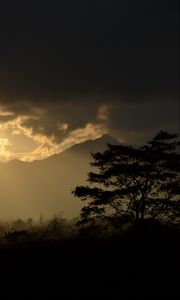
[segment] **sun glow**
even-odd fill
[[[11,159],[11,157],[12,153],[6,148],[9,146],[11,146],[11,144],[8,139],[9,138],[0,138],[0,158],[2,161],[6,161],[10,159]]]
[[[24,161],[30,161],[42,159],[57,154],[78,143],[81,143],[89,139],[96,139],[108,132],[107,128],[109,117],[110,107],[106,105],[101,105],[98,109],[95,120],[74,128],[67,122],[63,122],[57,121],[57,124],[53,124],[55,132],[52,131],[48,132],[48,127],[50,123],[48,121],[44,122],[45,118],[42,111],[35,111],[30,115],[18,115],[7,111],[0,111],[0,161],[8,161],[12,159],[18,159]]]

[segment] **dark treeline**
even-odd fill
[[[155,138],[146,145],[140,148],[118,145],[109,145],[107,150],[102,153],[91,154],[94,160],[92,167],[98,168],[100,172],[89,172],[88,177],[89,186],[77,186],[73,192],[78,197],[87,204],[82,208],[81,214],[78,219],[70,220],[64,219],[62,215],[55,215],[51,220],[44,220],[41,216],[38,222],[31,219],[1,222],[0,227],[1,289],[1,294],[5,295],[6,299],[58,299],[94,299],[98,298],[119,299],[132,299],[180,298],[179,278],[180,262],[180,176],[180,162],[179,143],[175,134],[171,134],[161,131]]]
[[[84,226],[77,226],[75,221],[67,221],[60,217],[56,217],[51,220],[38,224],[31,221],[25,222],[19,220],[11,224],[8,223],[10,231],[7,231],[6,225],[1,224],[1,244],[0,248],[1,266],[1,293],[5,294],[9,300],[13,295],[17,295],[19,299],[34,298],[45,299],[92,298],[90,299],[105,297],[116,299],[124,299],[137,296],[141,299],[145,299],[148,297],[176,297],[180,294],[179,287],[179,274],[180,262],[179,258],[180,248],[180,224],[173,225],[149,224],[144,230],[138,229],[132,225],[128,226],[121,231],[107,231],[107,224],[99,224],[95,227],[91,228]]]

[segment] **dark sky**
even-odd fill
[[[107,121],[106,126],[111,134],[129,141],[135,142],[160,129],[178,130],[178,77],[179,65],[178,42],[178,0],[136,0],[116,1],[112,0],[88,1],[67,0],[65,1],[35,1],[24,1],[20,3],[16,1],[4,1],[0,8],[0,104],[2,110],[15,113],[14,118],[19,115],[30,116],[22,126],[32,128],[33,132],[49,136],[54,135],[56,142],[60,141],[72,131],[78,128],[84,128],[89,122],[94,124],[98,122],[98,111],[104,108]],[[68,123],[68,131],[62,134],[57,128],[58,123]]]

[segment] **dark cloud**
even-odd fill
[[[5,123],[11,120],[15,119],[20,115],[29,118],[22,118],[21,125],[26,128],[30,128],[33,130],[33,134],[38,134],[45,135],[49,137],[53,137],[54,141],[58,143],[64,139],[67,136],[69,132],[81,127],[85,127],[88,122],[93,123],[97,123],[98,113],[100,107],[101,107],[100,103],[96,103],[96,99],[90,99],[93,101],[88,101],[84,106],[82,100],[75,103],[71,101],[62,102],[58,102],[42,101],[37,103],[25,102],[18,102],[8,103],[4,106],[4,110],[5,114],[0,115],[0,122]],[[64,124],[68,126],[64,131]],[[7,115],[6,111],[10,112]]]
[[[66,1],[37,2],[23,2],[19,7],[17,1],[5,2],[1,5],[0,18],[0,102],[5,110],[13,112],[17,115],[27,115],[32,117],[23,122],[25,126],[33,128],[34,134],[39,132],[51,136],[53,133],[57,140],[63,138],[63,132],[59,133],[59,123],[68,123],[70,131],[89,122],[95,122],[99,106],[105,104],[113,106],[110,124],[112,131],[120,127],[126,130],[157,127],[165,123],[177,123],[178,68],[179,53],[178,48],[178,1],[174,0],[141,0],[135,1],[131,0],[121,1],[93,0],[76,1],[70,0]]]
[[[58,143],[62,141],[68,134],[71,131],[75,130],[76,128],[83,127],[89,122],[96,122],[96,117],[98,112],[98,108],[96,111],[96,106],[87,105],[85,110],[82,104],[75,107],[70,103],[66,103],[61,105],[53,105],[47,108],[42,111],[35,111],[33,116],[25,120],[25,121],[21,124],[27,128],[32,128],[34,134],[39,134],[46,135],[53,138]],[[66,130],[63,130],[63,123],[68,125]],[[34,118],[35,115],[38,118]]]
[[[16,115],[12,114],[6,114],[4,115],[0,115],[0,123],[4,123],[14,120],[16,117]]]
[[[179,130],[179,104],[177,99],[175,100],[169,99],[168,101],[164,101],[164,99],[153,100],[155,101],[147,102],[135,102],[137,103],[121,102],[117,101],[112,108],[111,111],[112,118],[110,119],[109,126],[112,133],[116,136],[122,137],[127,143],[129,139],[132,143],[141,143],[153,134],[160,130],[166,130],[178,132]]]
[[[13,5],[1,11],[1,22],[0,77],[1,81],[0,94],[7,102],[7,98],[24,99],[30,98],[34,100],[48,98],[60,100],[79,97],[86,99],[91,95],[109,96],[120,96],[124,98],[143,99],[157,94],[162,96],[176,94],[178,66],[177,68],[178,51],[177,46],[178,41],[177,24],[177,1],[106,1],[63,1],[38,5],[33,6],[26,3],[20,7]]]
[[[15,118],[20,114],[28,117],[23,120],[21,124],[23,127],[32,129],[34,134],[41,134],[49,137],[53,137],[54,142],[59,143],[70,134],[69,133],[78,128],[85,128],[86,124],[89,123],[95,124],[100,122],[109,128],[109,132],[114,136],[122,138],[126,142],[138,143],[144,141],[149,136],[161,129],[167,130],[178,131],[179,125],[179,114],[178,99],[155,99],[152,101],[140,101],[132,102],[115,99],[112,101],[104,102],[104,106],[107,107],[107,121],[105,114],[105,119],[98,117],[101,108],[103,108],[103,103],[96,102],[96,99],[90,100],[86,103],[80,100],[75,103],[70,102],[58,103],[44,103],[44,105],[34,105],[18,103],[7,106],[8,110],[9,111],[13,112],[13,115],[1,115],[0,120],[2,122],[7,122]],[[64,129],[64,124],[68,125],[65,131]]]

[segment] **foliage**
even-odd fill
[[[91,153],[93,160],[91,166],[97,168],[99,172],[89,172],[87,181],[91,184],[84,186],[77,186],[72,193],[88,204],[81,209],[80,224],[89,222],[94,223],[98,220],[107,220],[117,227],[126,222],[141,222],[148,218],[153,220],[157,219],[163,222],[175,222],[179,220],[180,216],[180,157],[178,135],[169,133],[161,130],[153,139],[143,146],[137,147],[119,144],[115,145],[107,144],[108,148],[102,153]]]
[[[77,232],[75,224],[75,221],[72,221],[64,219],[61,214],[56,214],[49,220],[37,222],[34,221],[30,218],[25,221],[25,220],[18,219],[10,222],[11,221],[4,222],[0,222],[0,245],[7,244],[12,245],[18,245],[22,243],[29,243],[33,242],[40,243],[46,241],[53,243],[57,241],[61,241],[66,240],[75,236]]]

